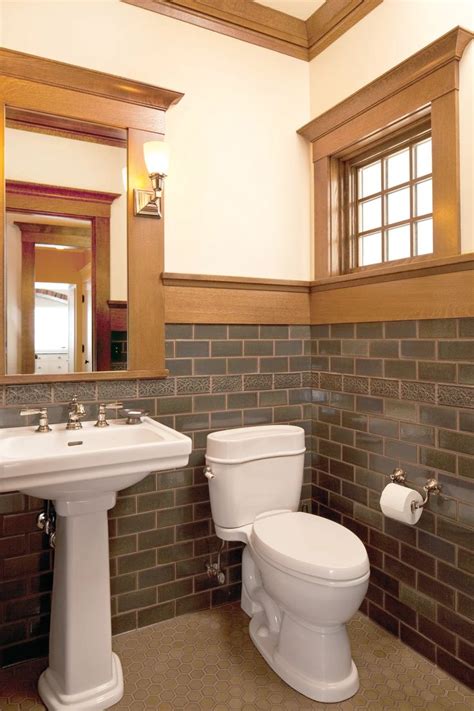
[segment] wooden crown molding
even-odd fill
[[[0,48],[0,62],[2,75],[13,78],[29,81],[33,75],[36,83],[67,89],[118,101],[166,111],[170,106],[177,103],[183,97],[182,93],[169,90],[118,76],[97,71],[4,48]]]
[[[126,3],[183,21],[300,59],[309,61],[326,48],[384,0],[328,0],[305,21],[251,0],[174,0],[120,0]]]
[[[14,129],[59,136],[72,139],[103,144],[127,149],[127,129],[118,128],[77,120],[70,118],[10,107],[6,107],[6,127]]]
[[[306,26],[308,41],[308,60],[312,59],[324,50],[380,4],[384,0],[326,0],[326,2],[311,15],[306,22]]]
[[[14,223],[20,230],[23,243],[30,243],[41,246],[45,244],[71,247],[77,250],[91,250],[92,242],[91,227],[70,227],[62,225],[39,223],[28,223],[16,221]]]
[[[19,228],[21,232],[42,235],[49,235],[79,237],[90,238],[91,231],[89,227],[68,226],[64,225],[41,223],[35,223],[16,221],[13,223]]]
[[[391,98],[452,62],[459,62],[466,47],[474,36],[472,32],[461,27],[457,27],[393,68],[299,129],[298,133],[313,143],[342,125],[373,108],[382,102]]]
[[[6,193],[12,195],[21,195],[27,197],[65,198],[76,201],[109,205],[120,196],[120,194],[59,186],[55,186],[24,181],[6,180]]]

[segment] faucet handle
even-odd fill
[[[113,410],[113,409],[117,410],[123,407],[123,403],[119,402],[113,402],[108,404],[102,403],[99,404],[98,414],[98,418],[95,426],[100,428],[107,427],[109,424],[106,418],[106,411],[109,410]]]
[[[47,408],[43,407],[44,408],[25,408],[20,411],[20,416],[26,416],[39,415],[39,425],[35,431],[45,433],[43,432],[48,432],[52,429],[49,425],[48,420],[48,413]]]
[[[122,402],[113,402],[107,404],[101,403],[100,407],[104,407],[107,410],[113,410],[113,409],[117,410],[124,407]]]

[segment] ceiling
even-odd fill
[[[308,19],[318,8],[324,4],[325,0],[257,0],[258,3],[272,8],[303,20]]]

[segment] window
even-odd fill
[[[458,63],[473,34],[461,28],[451,31],[313,120],[298,131],[311,142],[314,173],[314,272],[316,281],[334,285],[370,278],[377,273],[389,277],[409,267],[408,262],[449,261],[460,254],[460,190],[458,92]]]
[[[351,271],[377,265],[429,255],[433,254],[433,216],[431,134],[429,127],[405,139],[400,137],[377,151],[373,150],[362,158],[347,162],[345,173],[346,179],[347,211],[346,222],[348,226],[345,271]]]

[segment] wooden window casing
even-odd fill
[[[459,62],[465,48],[474,36],[471,32],[458,27],[445,35],[300,129],[299,133],[311,141],[314,170],[314,192],[315,202],[314,225],[314,272],[316,281],[342,276],[347,270],[349,256],[344,245],[344,234],[348,228],[344,206],[350,198],[345,187],[344,170],[347,162],[376,146],[392,140],[395,134],[415,128],[428,117],[431,123],[433,179],[433,250],[432,259],[450,258],[460,253],[460,198],[458,101],[459,79]],[[399,270],[399,265],[375,265],[389,275],[391,270]],[[354,274],[354,279],[364,275]]]

